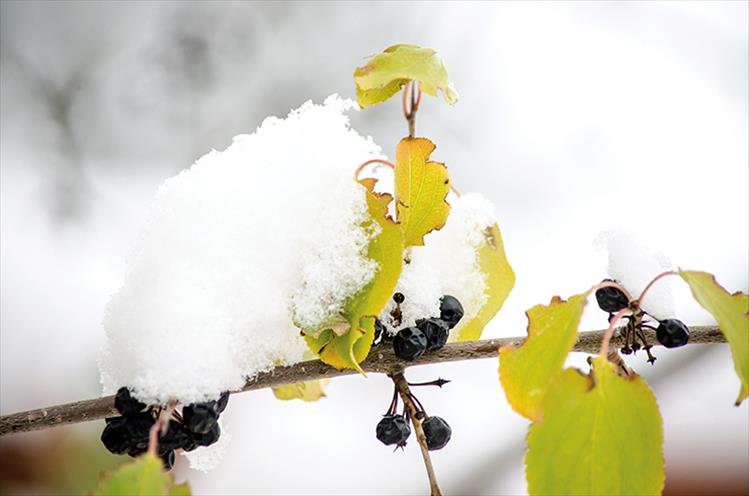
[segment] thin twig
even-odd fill
[[[429,452],[426,438],[421,423],[421,419],[418,418],[417,413],[419,410],[414,403],[409,387],[402,370],[394,373],[390,376],[396,386],[400,395],[410,414],[411,421],[414,427],[416,437],[419,444],[430,484],[431,496],[441,496],[441,492],[439,488]]]
[[[450,343],[440,350],[424,354],[417,360],[408,363],[395,357],[391,346],[384,344],[373,347],[368,357],[361,365],[364,372],[390,374],[405,367],[484,358],[496,358],[498,349],[502,346],[513,344],[522,344],[524,337],[504,338]],[[10,434],[43,429],[61,425],[90,421],[118,415],[114,405],[114,396],[103,397],[6,415],[0,417],[0,437]],[[241,391],[247,391],[272,387],[312,380],[357,374],[353,369],[337,370],[317,360],[286,366],[280,366],[249,379]],[[692,326],[690,330],[689,344],[708,343],[725,343],[725,338],[717,326]],[[581,332],[572,351],[590,353],[598,353],[604,331]],[[614,336],[610,342],[614,347],[621,344],[620,336]]]

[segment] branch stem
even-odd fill
[[[498,350],[502,345],[521,345],[525,337],[514,337],[450,343],[438,351],[423,354],[418,360],[406,362],[396,358],[391,347],[386,344],[373,347],[367,359],[360,365],[365,372],[390,374],[408,367],[438,363],[497,357]],[[0,437],[10,434],[44,429],[57,426],[96,420],[119,415],[114,406],[114,395],[97,398],[0,416]],[[261,389],[306,381],[358,374],[354,369],[337,370],[317,360],[286,366],[280,366],[268,372],[261,373],[248,380],[240,392]],[[692,326],[690,330],[689,345],[701,343],[726,343],[725,337],[717,326]],[[600,351],[601,340],[605,331],[580,332],[572,351],[590,353],[596,353]],[[611,345],[617,346],[621,344],[620,336],[612,336]]]

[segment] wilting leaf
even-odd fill
[[[433,230],[441,228],[445,225],[451,206],[445,201],[450,188],[450,184],[447,169],[444,164],[427,160],[436,147],[432,142],[424,138],[403,138],[396,148],[395,187],[398,220],[402,228],[405,246],[424,245],[424,236]]]
[[[185,484],[173,485],[173,476],[164,470],[162,461],[148,452],[133,461],[123,465],[103,478],[95,494],[99,496],[161,496],[174,495],[179,496],[190,495],[189,487]]]
[[[603,358],[599,357],[593,360],[591,376],[585,376],[575,369],[565,369],[551,385],[543,401],[543,417],[529,428],[526,472],[529,494],[534,495],[651,495],[660,494],[664,485],[664,468],[662,423],[654,396],[645,382],[635,374],[624,379],[617,374],[613,365]]]
[[[354,75],[358,103],[362,108],[380,103],[388,99],[395,94],[407,83],[414,80],[419,81],[421,90],[429,95],[436,96],[438,90],[442,90],[445,100],[451,105],[457,102],[458,96],[448,78],[447,71],[441,58],[435,50],[414,45],[401,44],[389,47],[381,53],[374,56],[363,66],[356,69]]]
[[[474,318],[464,323],[460,322],[454,331],[457,336],[456,341],[474,340],[479,339],[484,328],[499,311],[514,285],[515,275],[506,257],[500,232],[497,224],[494,225],[484,231],[484,240],[479,246],[477,255],[478,267],[484,275],[486,283],[485,293],[488,298]]]
[[[680,271],[679,274],[689,286],[694,297],[702,307],[712,314],[729,343],[736,372],[741,382],[740,391],[735,404],[739,405],[749,394],[749,295],[739,292],[730,295],[723,287],[718,284],[713,275],[706,272],[692,271]]]
[[[328,381],[325,379],[300,382],[274,387],[273,392],[277,399],[282,400],[288,400],[299,399],[308,402],[313,402],[321,398],[326,396],[325,391],[325,387]]]
[[[555,296],[548,306],[536,305],[526,312],[529,322],[526,341],[518,347],[509,345],[501,348],[499,354],[499,374],[501,383],[508,401],[515,411],[532,420],[538,420],[541,416],[543,398],[552,379],[559,374],[568,355],[575,343],[579,324],[588,293],[572,296],[567,302]]]

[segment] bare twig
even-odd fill
[[[440,350],[424,354],[417,360],[408,363],[395,357],[390,346],[382,345],[373,347],[368,357],[361,365],[364,372],[391,374],[407,367],[438,363],[497,357],[497,351],[501,346],[523,343],[524,337],[504,338],[450,343]],[[0,417],[0,436],[16,433],[44,429],[60,425],[90,421],[118,415],[114,405],[114,396],[103,397],[6,415]],[[316,360],[288,366],[277,367],[271,371],[259,374],[248,381],[240,392],[279,386],[298,382],[356,374],[353,369],[338,370]],[[724,343],[725,338],[717,326],[691,326],[689,344],[708,343]],[[573,351],[597,354],[604,331],[580,332]],[[611,341],[611,346],[619,346],[621,342],[620,336],[614,336]]]
[[[401,370],[390,375],[403,401],[410,413],[410,416],[421,451],[430,484],[431,496],[441,496],[441,492],[439,488],[429,452],[425,435],[421,424],[421,420],[417,415],[419,410],[414,403],[410,393],[409,385],[405,378],[402,370]]]

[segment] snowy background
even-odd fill
[[[454,108],[429,98],[418,113],[417,132],[437,143],[436,159],[447,162],[454,184],[463,192],[478,191],[495,202],[509,260],[517,275],[516,285],[501,313],[484,332],[486,337],[524,334],[524,310],[557,294],[567,297],[604,278],[606,259],[593,245],[600,231],[625,228],[682,267],[712,271],[727,289],[749,291],[749,60],[748,7],[746,2],[578,3],[212,3],[2,2],[0,16],[0,412],[7,413],[100,395],[96,358],[103,344],[102,317],[107,298],[123,283],[126,257],[138,235],[158,185],[210,150],[226,148],[234,135],[252,132],[268,114],[283,116],[309,99],[320,102],[331,93],[354,96],[353,70],[364,58],[394,43],[411,42],[439,49],[462,99]],[[175,473],[202,494],[422,494],[427,482],[416,445],[395,454],[374,439],[374,427],[390,401],[391,386],[385,377],[337,379],[330,384],[327,398],[314,404],[276,401],[269,390],[234,395],[224,417],[232,436],[228,456],[218,469],[206,475],[178,466]],[[658,353],[659,362],[651,369],[640,356],[629,363],[652,384],[664,417],[668,491],[681,494],[719,488],[739,494],[749,489],[749,406],[732,407],[739,386],[725,346],[695,347]],[[447,494],[515,494],[525,492],[522,457],[527,422],[510,411],[498,384],[495,359],[412,369],[411,380],[453,379],[443,391],[422,391],[419,397],[430,412],[444,417],[453,427],[453,441],[432,457],[441,483]],[[86,444],[99,468],[122,461],[95,444],[103,422],[0,440],[0,488],[7,492],[66,492],[59,478],[11,460],[56,458],[56,464],[73,463],[59,447]],[[397,98],[352,116],[353,128],[372,137],[389,155],[406,131]],[[679,284],[674,286],[677,316],[690,324],[711,323]],[[606,323],[601,312],[589,311],[582,328],[599,329]]]

